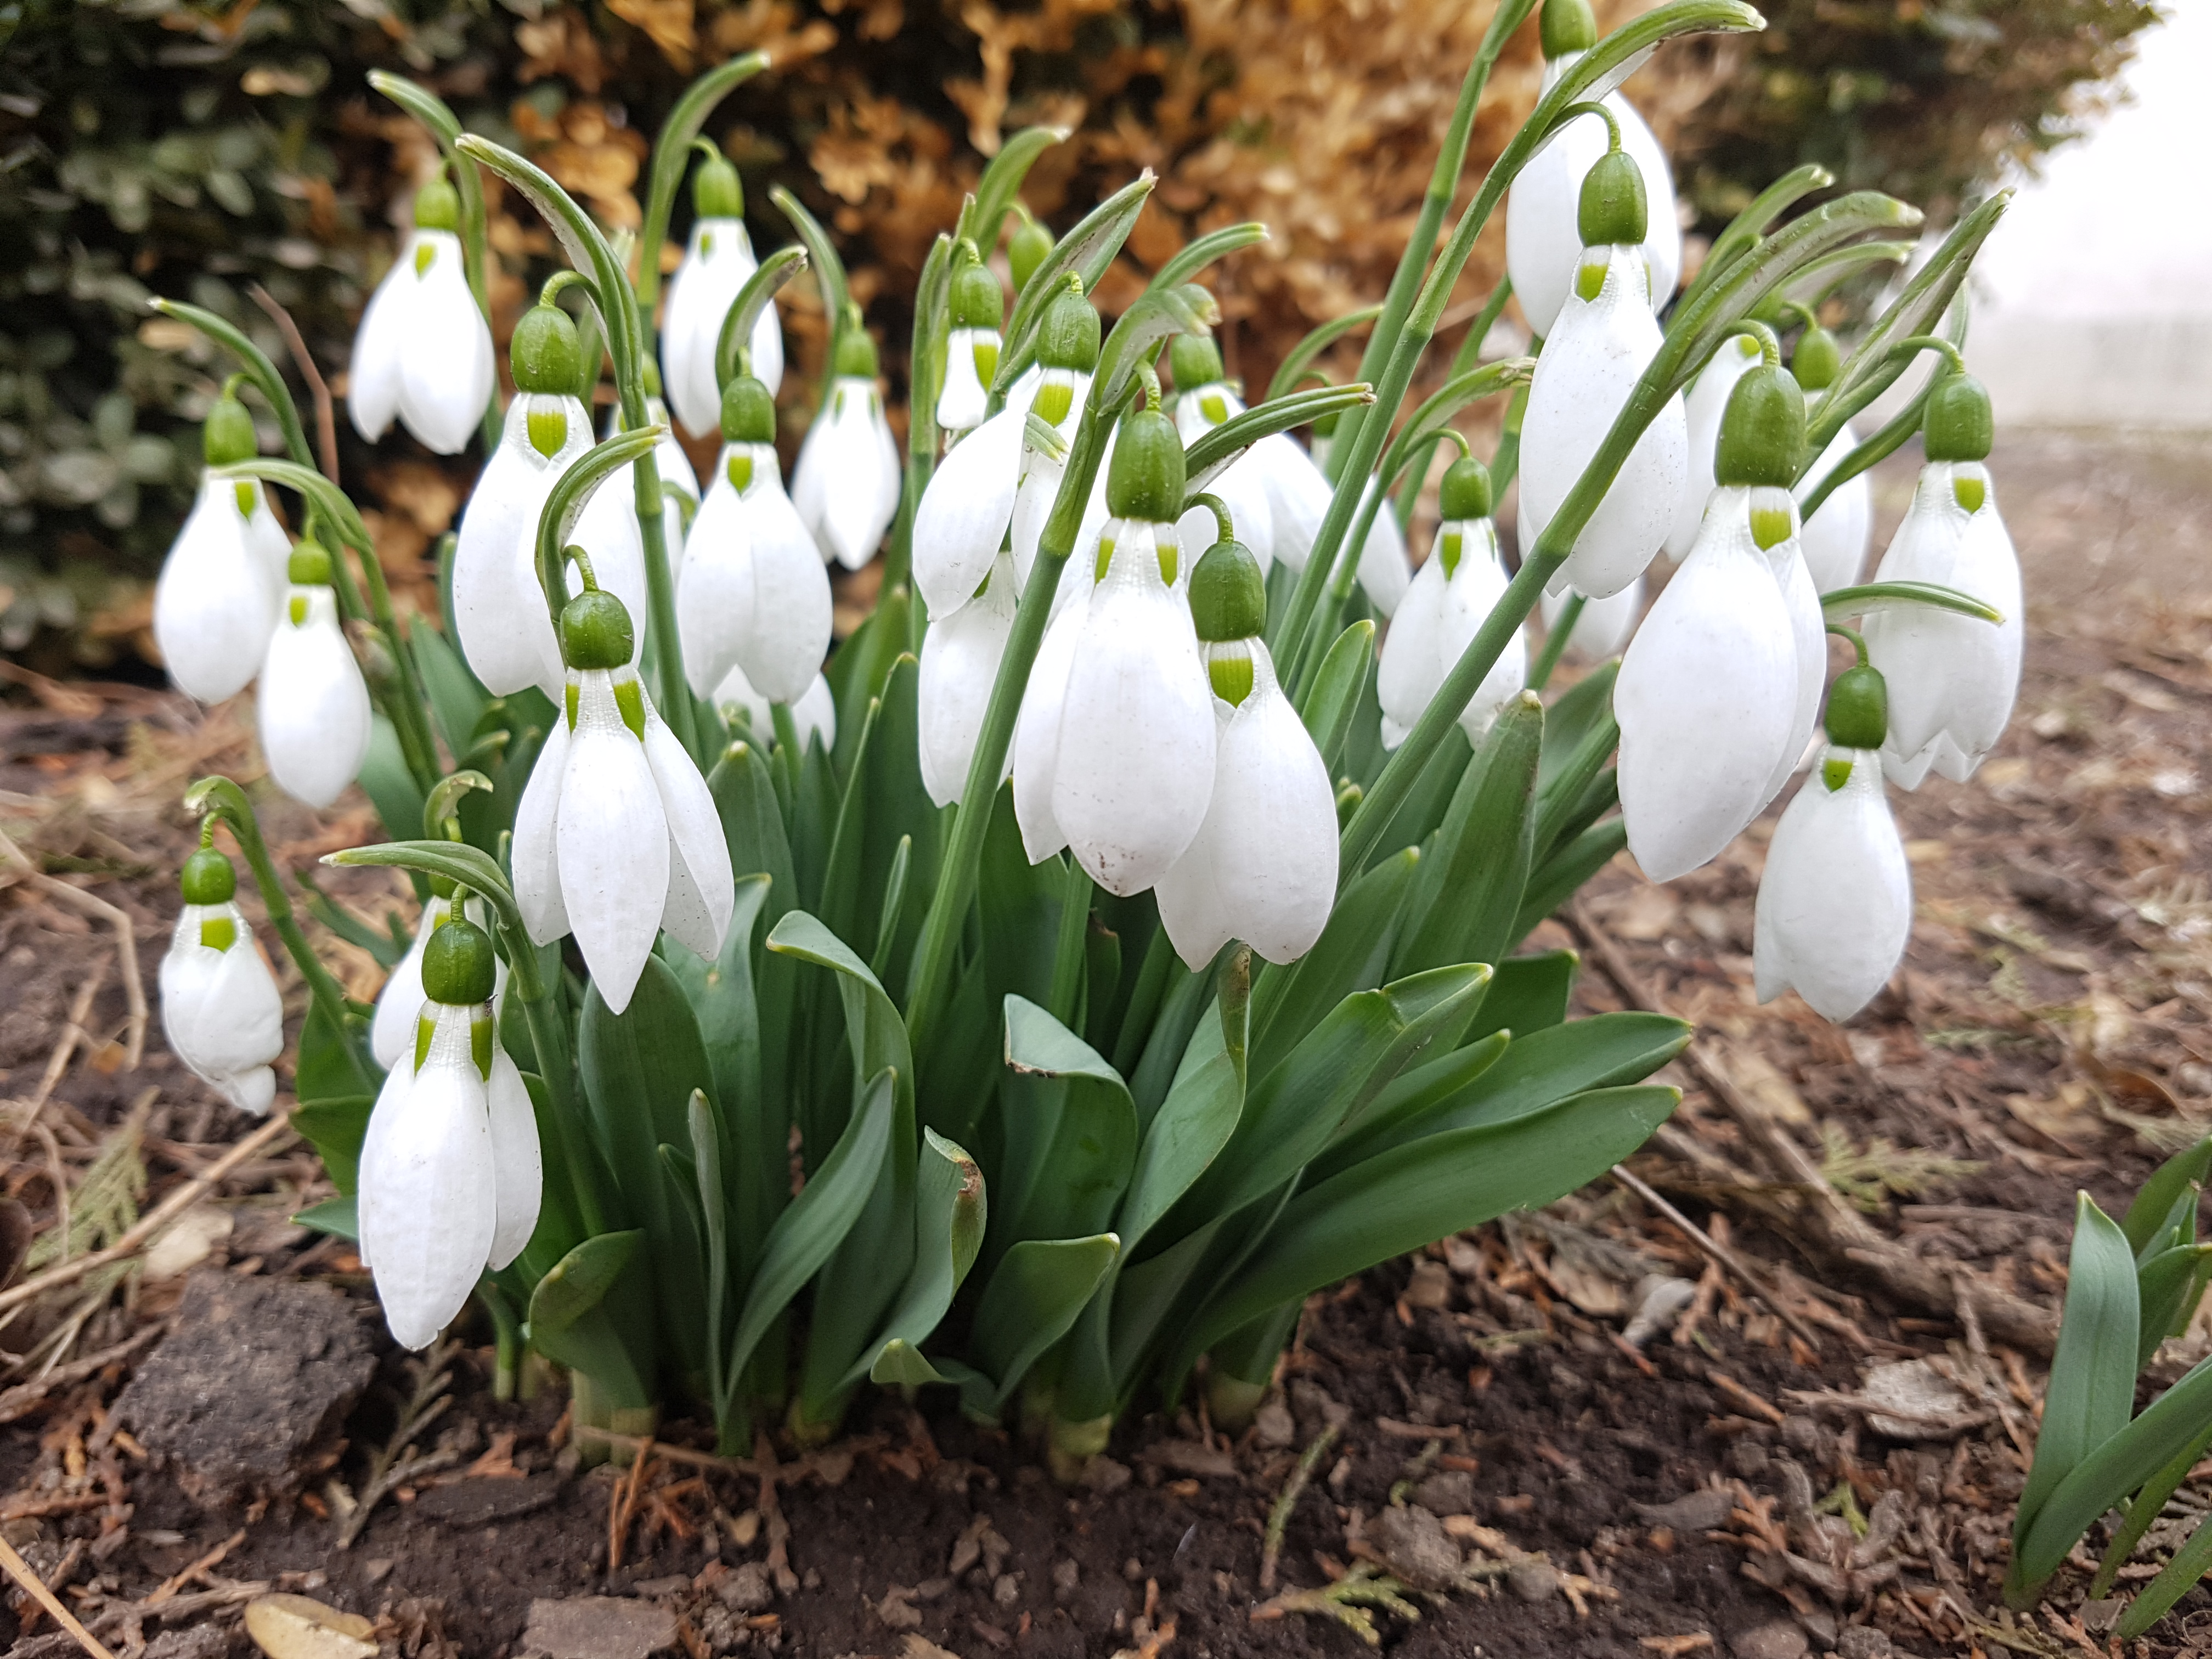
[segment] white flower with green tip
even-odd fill
[[[897,509],[902,485],[901,461],[888,423],[878,385],[877,347],[860,323],[858,308],[850,305],[835,335],[835,371],[825,403],[807,430],[796,465],[792,500],[826,561],[833,558],[848,570],[859,570],[873,557]]]
[[[217,1089],[235,1108],[258,1115],[267,1113],[276,1093],[273,1065],[283,1048],[282,1000],[274,980],[256,948],[250,928],[234,901],[235,875],[227,859],[206,842],[185,862],[181,883],[184,902],[160,970],[163,1027],[172,1049],[193,1073]]]
[[[702,439],[717,430],[722,404],[714,356],[728,311],[758,267],[744,224],[743,185],[734,167],[707,139],[693,141],[705,159],[693,178],[694,220],[684,252],[668,287],[660,332],[662,375],[667,398],[686,432]],[[750,374],[775,393],[781,383],[783,349],[779,315],[772,298],[759,312],[748,341]]]
[[[269,640],[262,666],[257,706],[258,736],[271,775],[286,793],[317,809],[331,805],[359,773],[372,738],[372,712],[367,685],[337,617],[330,556],[316,544],[302,541],[293,550],[283,610]]]
[[[395,416],[421,443],[441,454],[458,454],[476,432],[496,386],[491,331],[469,284],[459,235],[459,197],[441,177],[425,184],[415,196],[413,232],[365,309],[354,343],[346,398],[349,418],[362,438],[373,443],[381,438]]]
[[[166,559],[155,586],[152,625],[165,667],[175,685],[204,703],[219,702],[243,690],[258,671],[276,618],[289,556],[289,543],[271,514],[262,486],[249,479],[232,480],[212,476],[212,469],[250,460],[257,450],[252,418],[228,386],[210,411],[203,433],[204,453],[210,472],[203,477],[194,505]]]

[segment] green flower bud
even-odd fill
[[[1040,323],[1037,339],[1037,359],[1044,368],[1089,372],[1096,368],[1100,349],[1101,326],[1098,314],[1076,283],[1056,294],[1047,306]]]
[[[1004,317],[1004,294],[994,274],[980,259],[971,257],[957,271],[952,281],[951,311],[953,327],[997,331]],[[962,248],[972,257],[973,245],[963,241]]]
[[[1720,485],[1789,487],[1794,483],[1804,450],[1806,425],[1803,395],[1789,372],[1777,366],[1763,365],[1746,372],[1732,391],[1723,417],[1715,461],[1715,478]]]
[[[1224,540],[1216,542],[1200,558],[1192,572],[1189,601],[1198,639],[1209,642],[1249,639],[1262,633],[1267,618],[1265,580],[1255,557],[1240,541]]]
[[[242,403],[226,391],[210,409],[203,429],[203,452],[208,466],[228,465],[252,459],[258,450],[252,416]]]
[[[1172,524],[1182,515],[1186,474],[1182,441],[1173,421],[1158,410],[1138,407],[1122,417],[1108,480],[1107,501],[1109,513],[1123,520]]]
[[[763,382],[750,375],[734,375],[723,390],[720,418],[721,432],[726,442],[774,443],[776,434],[776,417],[774,397]]]
[[[295,586],[329,586],[332,579],[332,562],[327,551],[312,540],[302,540],[292,548],[288,562],[288,580]]]
[[[180,874],[180,890],[184,902],[195,905],[212,905],[228,902],[234,895],[237,884],[234,869],[226,856],[211,846],[198,848],[184,862]]]
[[[510,361],[517,392],[533,394],[556,394],[572,392],[580,375],[581,347],[576,324],[559,306],[541,302],[527,310],[517,324],[511,340]]]
[[[1841,673],[1830,690],[1824,724],[1830,742],[1842,747],[1869,750],[1879,750],[1887,738],[1887,696],[1885,678],[1870,665],[1860,664]]]
[[[441,175],[433,179],[419,188],[413,203],[413,219],[416,228],[453,232],[458,229],[460,218],[460,205],[458,192],[453,185]]]
[[[642,362],[642,376],[646,394],[652,398],[663,396],[663,386],[657,362],[652,356],[647,356]]]
[[[1647,233],[1649,218],[1645,186],[1639,167],[1623,149],[1610,149],[1593,167],[1582,183],[1578,208],[1578,230],[1585,247],[1641,245]]]
[[[1993,447],[1993,415],[1990,398],[1983,384],[1970,374],[1956,371],[1945,374],[1930,392],[1923,423],[1924,452],[1929,461],[1954,462],[1985,460]]]
[[[1808,392],[1823,391],[1834,383],[1841,369],[1841,350],[1836,337],[1831,331],[1816,324],[1808,328],[1798,341],[1791,362],[1792,372],[1801,388]]]
[[[1179,334],[1172,337],[1169,351],[1170,368],[1175,388],[1179,393],[1223,380],[1224,371],[1218,350],[1212,338],[1204,335]]]
[[[450,902],[456,896],[459,890],[458,884],[450,877],[432,874],[427,879],[433,896]]]
[[[744,216],[744,195],[742,183],[736,168],[722,153],[706,140],[697,142],[704,158],[693,177],[692,192],[695,212],[699,218],[737,219]]]
[[[1008,254],[1013,284],[1018,294],[1026,288],[1031,277],[1054,250],[1054,240],[1049,230],[1034,218],[1024,216],[1008,241]]]
[[[835,375],[842,378],[856,378],[874,381],[878,373],[878,360],[876,344],[863,325],[858,307],[848,304],[837,333],[835,354]]]
[[[453,915],[436,928],[425,945],[422,960],[422,981],[426,999],[437,1004],[462,1006],[483,1004],[490,1000],[495,985],[495,959],[491,942],[485,932],[460,915]]]
[[[1472,456],[1462,456],[1450,465],[1439,485],[1440,520],[1447,524],[1490,517],[1493,506],[1493,483],[1486,465]]]
[[[635,639],[631,620],[623,602],[611,592],[593,588],[569,600],[561,614],[561,632],[564,659],[568,666],[580,672],[617,669],[630,661]]]
[[[1589,0],[1546,0],[1540,14],[1540,35],[1542,55],[1548,60],[1554,60],[1568,53],[1585,52],[1594,47],[1598,38],[1595,15]]]

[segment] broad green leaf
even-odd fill
[[[757,1345],[792,1300],[830,1260],[860,1218],[878,1182],[896,1119],[895,1080],[889,1073],[879,1073],[867,1084],[840,1140],[770,1230],[758,1268],[748,1290],[729,1355],[726,1375],[740,1376]]]
[[[323,1201],[294,1213],[291,1219],[294,1223],[325,1234],[349,1241],[357,1241],[359,1237],[356,1198],[349,1194]]]
[[[1563,842],[1571,839],[1618,801],[1617,783],[1608,780],[1606,763],[1619,744],[1619,727],[1607,708],[1555,766],[1550,764],[1565,740],[1551,732],[1547,713],[1544,764],[1540,769],[1537,794],[1534,856],[1540,862]]]
[[[1516,944],[1573,897],[1579,889],[1626,847],[1626,820],[1616,816],[1594,823],[1553,852],[1531,873],[1511,932]]]
[[[2212,1264],[2212,1247],[2192,1244],[2179,1245],[2151,1255],[2137,1270],[2139,1321],[2136,1368],[2139,1373],[2166,1339],[2185,1325],[2202,1294],[2208,1264]]]
[[[1500,712],[1462,777],[1442,825],[1425,854],[1408,900],[1390,971],[1395,977],[1464,962],[1493,963],[1513,944],[1512,930],[1533,859],[1535,784],[1544,726],[1544,707],[1533,692],[1522,691]]]
[[[1610,718],[1612,692],[1618,678],[1620,661],[1615,658],[1598,665],[1557,697],[1546,710],[1544,754],[1539,774],[1539,793],[1549,787],[1595,726]]]
[[[1333,777],[1371,674],[1375,657],[1373,622],[1364,620],[1349,624],[1331,647],[1300,700],[1300,715],[1327,768]]]
[[[2016,1555],[2044,1504],[2069,1474],[2127,1424],[2132,1412],[2141,1318],[2134,1260],[2125,1234],[2083,1194],[2080,1194],[2059,1336],[2054,1353],[2035,1456],[2017,1506],[2014,1532]]]
[[[550,1360],[590,1376],[616,1405],[640,1408],[655,1403],[649,1311],[652,1297],[643,1280],[644,1236],[636,1231],[599,1235],[576,1246],[539,1280],[529,1304],[530,1344]]]
[[[730,1252],[726,1224],[729,1208],[722,1169],[723,1133],[704,1091],[694,1091],[687,1105],[687,1118],[700,1229],[703,1236],[708,1272],[704,1314],[708,1380],[719,1426],[728,1424],[732,1379],[724,1366],[728,1314]]]
[[[364,1060],[360,1047],[348,1036],[333,1030],[320,1006],[311,1000],[300,1039],[294,1093],[303,1105],[326,1100],[349,1100],[366,1096],[373,1099],[381,1086],[384,1076]]]
[[[1576,951],[1563,949],[1534,955],[1510,957],[1496,964],[1489,990],[1462,1042],[1465,1046],[1500,1030],[1522,1038],[1565,1022],[1580,959]]]
[[[868,908],[862,889],[861,864],[866,820],[871,811],[866,789],[857,786],[869,768],[872,751],[883,739],[878,733],[883,706],[880,697],[871,696],[865,704],[857,737],[842,774],[854,784],[842,791],[818,895],[811,908],[829,931],[842,939],[861,939],[861,920]]]
[[[936,1376],[919,1374],[928,1366],[918,1349],[942,1320],[981,1249],[987,1222],[987,1196],[981,1169],[963,1148],[926,1129],[917,1180],[915,1253],[908,1279],[885,1322],[879,1346],[858,1361],[842,1380],[847,1385],[858,1382],[864,1373],[878,1382],[936,1381]]]
[[[1328,1148],[1308,1166],[1306,1181],[1323,1180],[1357,1162],[1376,1147],[1376,1133],[1383,1127],[1408,1121],[1418,1122],[1455,1098],[1500,1059],[1511,1040],[1510,1032],[1499,1030],[1447,1053],[1427,1056],[1403,1071],[1337,1130]]]
[[[763,747],[748,740],[731,743],[708,779],[738,878],[764,873],[771,882],[761,909],[761,931],[771,930],[785,913],[799,907],[798,889],[783,816]],[[802,1036],[797,1016],[799,969],[796,962],[763,951],[755,958],[753,988],[761,1039],[759,1085],[769,1100],[778,1103],[787,1127],[791,1104],[793,1047]]]
[[[2185,1544],[2171,1558],[2149,1585],[2140,1590],[2119,1621],[2115,1633],[2122,1644],[2131,1642],[2142,1636],[2186,1593],[2212,1571],[2212,1516],[2201,1522]]]
[[[1000,787],[986,834],[977,890],[981,935],[981,972],[988,985],[991,1010],[1000,1009],[1007,995],[1017,994],[1042,1005],[1051,994],[1060,910],[1066,891],[1065,863],[1055,856],[1032,866],[1024,852],[1014,811],[1011,783]]]
[[[441,633],[419,622],[409,631],[409,641],[441,735],[453,755],[462,755],[472,745],[480,721],[490,701],[489,694],[476,679],[459,654]]]
[[[1005,1001],[1005,1060],[1013,1076],[1001,1080],[1000,1092],[1005,1170],[994,1250],[1024,1239],[1082,1236],[1102,1231],[1112,1222],[1135,1164],[1139,1134],[1136,1110],[1124,1081],[1095,1050],[1042,1008],[1016,995]]]
[[[728,1167],[721,1176],[738,1273],[750,1273],[768,1228],[787,1199],[788,1106],[784,1097],[764,1088],[762,1048],[763,1018],[754,979],[755,940],[772,883],[764,873],[737,878],[735,907],[720,957],[710,965],[683,950],[672,952],[667,963],[686,991],[696,1018],[714,1085],[714,1116],[724,1127]],[[772,958],[781,970],[792,965]]]
[[[878,953],[888,966],[883,983],[895,1002],[905,1001],[907,975],[935,888],[947,819],[929,797],[920,771],[919,671],[915,657],[902,653],[894,659],[883,682],[875,733],[850,780],[849,793],[864,796],[856,927],[879,927],[902,839],[911,839],[908,869],[888,945],[878,942]]]
[[[994,1417],[1036,1360],[1066,1334],[1111,1266],[1121,1247],[1115,1235],[1105,1233],[1088,1237],[1024,1241],[1009,1249],[985,1287],[970,1334],[969,1356],[982,1379],[966,1399],[969,1407]]]
[[[1186,1050],[1182,1065],[1161,1106],[1146,1130],[1115,1226],[1127,1249],[1134,1252],[1152,1229],[1214,1161],[1234,1132],[1243,1109],[1244,1074],[1226,1044],[1222,1018],[1203,1020]]]
[[[1271,1310],[1382,1261],[1513,1210],[1539,1208],[1588,1182],[1638,1147],[1680,1103],[1678,1090],[1645,1086],[1591,1091],[1507,1122],[1448,1131],[1394,1148],[1293,1196],[1244,1272],[1218,1292],[1179,1339],[1165,1375],[1177,1378],[1216,1340]]]
[[[332,1182],[341,1194],[350,1197],[357,1185],[359,1156],[375,1098],[374,1095],[325,1097],[303,1103],[291,1114],[291,1126],[315,1148]]]
[[[1405,848],[1423,846],[1442,823],[1468,767],[1474,763],[1474,752],[1462,730],[1455,723],[1446,732],[1418,775],[1409,792],[1375,842],[1375,855],[1369,866],[1378,865],[1389,854]]]
[[[2195,1239],[2197,1192],[2212,1175],[2212,1137],[2208,1137],[2167,1159],[2142,1186],[2120,1224],[2132,1251],[2139,1261],[2179,1223],[2187,1224],[2191,1242]]]
[[[1398,930],[1400,914],[1421,857],[1416,848],[1406,847],[1353,881],[1340,897],[1313,950],[1287,969],[1271,965],[1258,976],[1251,999],[1252,1066],[1263,1076],[1348,994],[1376,986],[1383,980]]]

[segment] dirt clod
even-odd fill
[[[1517,1563],[1506,1574],[1509,1589],[1521,1600],[1534,1603],[1549,1600],[1559,1593],[1560,1583],[1558,1571],[1545,1562],[1529,1560]]]
[[[1446,1534],[1439,1519],[1427,1509],[1413,1505],[1386,1510],[1366,1525],[1365,1539],[1394,1575],[1417,1588],[1442,1591],[1454,1587],[1462,1565],[1459,1550]]]
[[[1737,1659],[1802,1659],[1809,1645],[1808,1636],[1799,1626],[1787,1621],[1774,1621],[1738,1633],[1730,1639],[1730,1650]]]
[[[1430,1474],[1413,1489],[1412,1498],[1416,1504],[1438,1516],[1471,1514],[1474,1506],[1474,1476],[1464,1471],[1449,1470]]]
[[[749,1614],[762,1613],[771,1605],[775,1598],[775,1588],[769,1567],[763,1562],[746,1562],[739,1565],[715,1586],[716,1595],[724,1606],[734,1612]]]
[[[416,1501],[416,1512],[439,1521],[456,1530],[469,1530],[532,1514],[556,1501],[562,1484],[557,1477],[549,1475],[521,1479],[477,1479],[436,1487],[421,1494]]]
[[[550,1659],[638,1659],[675,1645],[678,1639],[675,1614],[671,1609],[633,1599],[605,1596],[533,1601],[520,1650],[524,1655]]]
[[[1664,1504],[1637,1504],[1637,1510],[1646,1525],[1668,1528],[1677,1533],[1700,1533],[1725,1526],[1735,1503],[1733,1494],[1724,1490],[1707,1488],[1696,1491]]]
[[[1836,1650],[1842,1659],[1890,1659],[1895,1650],[1891,1639],[1886,1632],[1871,1626],[1854,1626],[1844,1629],[1838,1634]]]

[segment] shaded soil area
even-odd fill
[[[143,1253],[0,1307],[0,1533],[116,1653],[242,1654],[246,1604],[288,1592],[374,1622],[325,1630],[324,1653],[881,1656],[1351,1655],[1376,1642],[1407,1655],[1474,1656],[2107,1654],[2112,1608],[2082,1604],[2086,1572],[2063,1571],[2045,1610],[2021,1620],[1996,1610],[2012,1507],[2032,1449],[2075,1190],[2120,1206],[2162,1154],[2212,1126],[2212,849],[2203,823],[2212,749],[2212,445],[2008,434],[1993,465],[2032,594],[2027,675],[2014,727],[1975,781],[1898,798],[1918,898],[1905,972],[1848,1028],[1750,995],[1751,903],[1771,817],[1713,866],[1662,890],[1608,869],[1546,938],[1585,949],[1584,1006],[1659,1006],[1698,1022],[1680,1115],[1617,1182],[1439,1245],[1316,1297],[1259,1420],[1233,1438],[1188,1413],[1129,1423],[1078,1489],[1054,1485],[1018,1433],[975,1426],[937,1398],[875,1397],[828,1450],[717,1461],[684,1422],[627,1467],[584,1467],[557,1383],[521,1404],[493,1401],[487,1330],[424,1361],[392,1352],[355,1258],[287,1219],[321,1192],[313,1154],[280,1134],[221,1165],[252,1130],[167,1055],[155,1022],[135,1067],[120,926],[149,991],[173,910],[171,870],[190,833],[174,803],[204,770],[254,771],[246,714],[197,715],[156,693],[21,678],[0,713],[1,872],[0,1117],[8,1188],[41,1231],[22,1278],[55,1271],[65,1188],[70,1258],[111,1243],[156,1204],[206,1189]],[[319,816],[269,799],[264,823],[285,869],[373,835],[366,809]],[[2153,1530],[2124,1583],[2145,1581],[2212,1502],[2212,1467]],[[2199,1589],[2135,1650],[2152,1659],[2212,1645],[2212,1595]],[[412,908],[389,875],[331,872],[328,891],[364,918]],[[73,1652],[75,1643],[10,1589],[0,1627],[18,1653]],[[1894,461],[1877,476],[1884,533],[1903,511],[1912,472]],[[2153,1364],[2157,1382],[2212,1348],[2202,1322]],[[374,994],[371,959],[323,938],[350,991]]]

